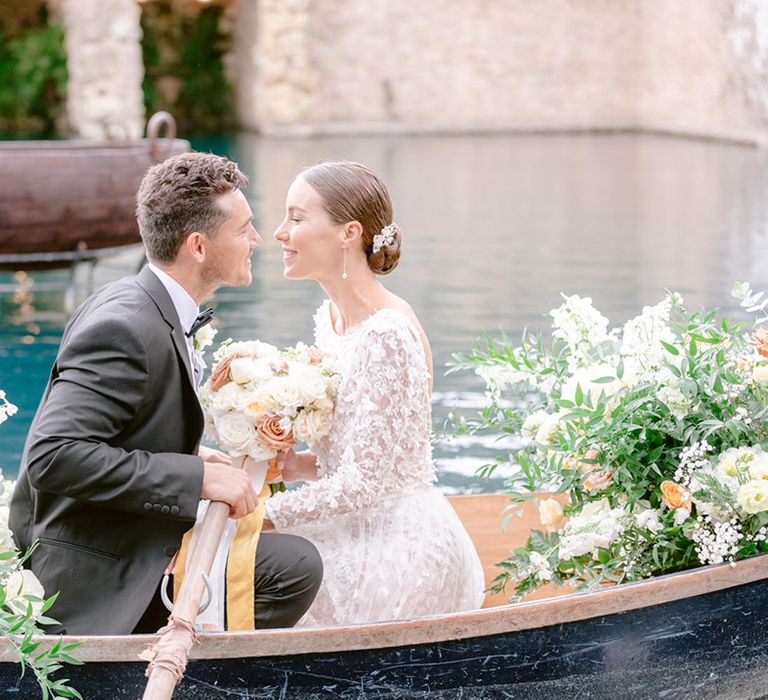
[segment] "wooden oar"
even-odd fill
[[[152,670],[142,700],[170,700],[185,668],[194,639],[193,627],[205,589],[203,574],[209,575],[217,549],[225,528],[230,509],[228,504],[221,502],[211,502],[200,525],[195,546],[189,554],[178,597],[174,604],[169,625],[161,630],[161,636],[154,648],[157,653],[150,666]]]

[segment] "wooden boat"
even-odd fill
[[[173,697],[189,700],[227,698],[613,698],[685,697],[708,698],[755,698],[768,694],[768,639],[765,634],[763,616],[768,607],[768,554],[741,561],[735,566],[713,566],[581,594],[552,588],[538,593],[540,598],[509,606],[500,596],[489,598],[481,611],[361,625],[320,628],[205,634],[194,651],[185,676]],[[145,686],[145,663],[137,658],[152,640],[151,635],[126,637],[83,637],[77,654],[87,664],[64,669],[84,698],[139,698]],[[506,533],[499,533],[503,495],[456,497],[452,501],[480,550],[489,579],[494,576],[494,564],[525,537],[532,508]],[[0,691],[11,697],[38,697],[33,679],[18,680],[18,668],[6,655],[0,658]]]
[[[0,269],[28,269],[44,267],[65,267],[74,262],[91,259],[114,252],[116,248],[141,242],[135,217],[135,194],[148,166],[169,156],[190,150],[190,142],[175,138],[175,123],[169,113],[159,112],[148,121],[147,138],[135,142],[119,144],[73,140],[55,141],[0,141]],[[160,130],[166,126],[166,137],[160,138]]]

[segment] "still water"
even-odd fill
[[[472,373],[444,376],[452,353],[469,350],[480,335],[504,330],[516,338],[526,328],[547,331],[546,311],[559,304],[560,293],[587,295],[614,324],[620,324],[673,289],[683,294],[690,310],[703,306],[736,307],[728,292],[735,280],[749,280],[755,289],[768,289],[768,153],[742,146],[642,135],[573,135],[276,139],[240,134],[232,138],[193,144],[200,150],[211,150],[235,158],[252,179],[247,193],[265,242],[254,258],[254,283],[249,289],[221,290],[216,297],[219,338],[258,338],[280,345],[311,338],[313,312],[323,297],[316,284],[283,280],[280,247],[270,235],[282,217],[285,192],[300,166],[331,158],[360,160],[375,169],[389,185],[404,240],[400,266],[384,282],[413,305],[431,339],[435,363],[434,427],[438,434],[453,407],[470,412],[484,403],[483,385]],[[0,273],[0,385],[21,411],[0,428],[0,463],[8,476],[16,473],[25,434],[46,381],[71,301],[62,292],[45,288],[66,281],[66,274],[60,271],[17,276]],[[472,474],[500,450],[494,438],[438,440],[435,453],[444,490],[465,493],[500,489],[501,479],[480,483]],[[96,287],[134,270],[142,257],[133,249],[117,257],[100,262],[95,272]]]

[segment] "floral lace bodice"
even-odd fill
[[[311,522],[371,507],[388,498],[423,491],[435,481],[435,472],[431,450],[431,413],[430,376],[421,339],[411,320],[403,312],[383,308],[343,336],[336,334],[331,324],[329,302],[325,301],[315,314],[315,340],[318,347],[336,359],[341,376],[331,433],[314,447],[318,462],[319,479],[296,490],[274,495],[267,504],[268,515],[278,529]]]

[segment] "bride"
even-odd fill
[[[315,315],[316,345],[335,358],[342,377],[330,435],[315,446],[315,453],[288,452],[279,460],[285,481],[307,481],[299,489],[277,494],[268,500],[266,527],[308,538],[318,547],[324,562],[324,579],[315,601],[299,625],[320,625],[367,622],[474,609],[482,605],[484,582],[480,561],[470,539],[448,501],[434,486],[435,474],[430,445],[432,365],[429,342],[410,305],[383,287],[378,276],[391,272],[399,262],[401,234],[393,220],[390,197],[382,181],[366,167],[352,162],[325,162],[303,171],[292,184],[287,194],[286,215],[274,236],[283,246],[284,276],[289,279],[314,279],[328,296]]]

